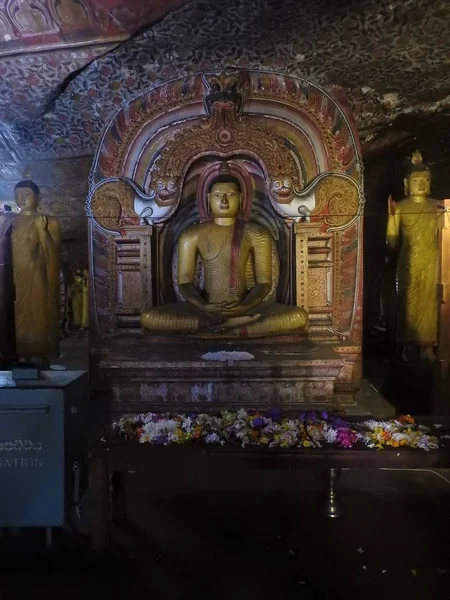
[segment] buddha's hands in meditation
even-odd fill
[[[213,316],[218,320],[209,327],[212,331],[219,331],[242,326],[260,319],[261,314],[248,315],[249,307],[243,304],[239,301],[230,301],[213,304],[208,304],[203,307],[208,314]]]
[[[239,301],[224,301],[226,302],[215,303],[211,303],[205,304],[202,308],[209,314],[216,316],[221,317],[225,320],[231,317],[237,317],[244,316],[249,311],[249,307],[244,305]]]

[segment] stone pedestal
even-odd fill
[[[344,366],[344,361],[330,346],[313,344],[307,340],[302,343],[280,344],[217,342],[202,340],[173,344],[147,344],[142,340],[134,339],[110,347],[108,354],[100,362],[100,371],[106,378],[108,387],[112,393],[111,412],[120,414],[134,412],[157,411],[214,411],[244,407],[262,409],[278,406],[287,412],[297,412],[304,407],[308,409],[334,407],[336,403],[333,394],[335,381]]]

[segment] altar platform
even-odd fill
[[[450,468],[449,420],[443,417],[421,418],[420,426],[428,428],[434,435],[439,435],[439,447],[428,451],[409,447],[385,447],[381,452],[358,443],[353,447],[346,448],[329,445],[318,447],[269,448],[261,446],[241,446],[237,443],[221,445],[196,444],[159,446],[153,444],[109,438],[107,434],[91,448],[92,547],[102,552],[108,548],[112,537],[121,545],[142,549],[148,542],[148,538],[129,521],[128,483],[134,478],[143,477],[155,487],[166,478],[168,473],[175,474],[179,485],[194,474],[196,479],[208,482],[214,474],[220,474],[221,480],[239,469],[260,469],[265,476],[273,469],[289,469],[297,478],[299,470],[312,469],[329,473],[329,489],[322,502],[322,513],[328,517],[341,517],[346,507],[340,503],[337,483],[342,469],[434,470]]]
[[[334,383],[345,366],[345,361],[331,346],[293,338],[292,343],[270,342],[262,340],[245,341],[223,340],[197,340],[180,338],[168,344],[166,339],[144,338],[122,338],[110,344],[99,363],[99,370],[111,395],[110,412],[119,414],[150,411],[214,411],[236,407],[261,408],[280,406],[286,412],[296,412],[300,409],[342,407],[334,395]],[[356,404],[351,397],[344,397],[349,407]]]

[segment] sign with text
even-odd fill
[[[0,527],[51,526],[62,526],[64,520],[64,390],[52,389],[2,389],[0,395]]]

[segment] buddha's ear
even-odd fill
[[[404,191],[405,195],[408,195],[408,189],[409,191],[408,183],[408,179],[406,176],[403,181],[404,185]]]
[[[211,194],[209,193],[207,193],[207,214],[211,213],[210,212],[210,198]]]

